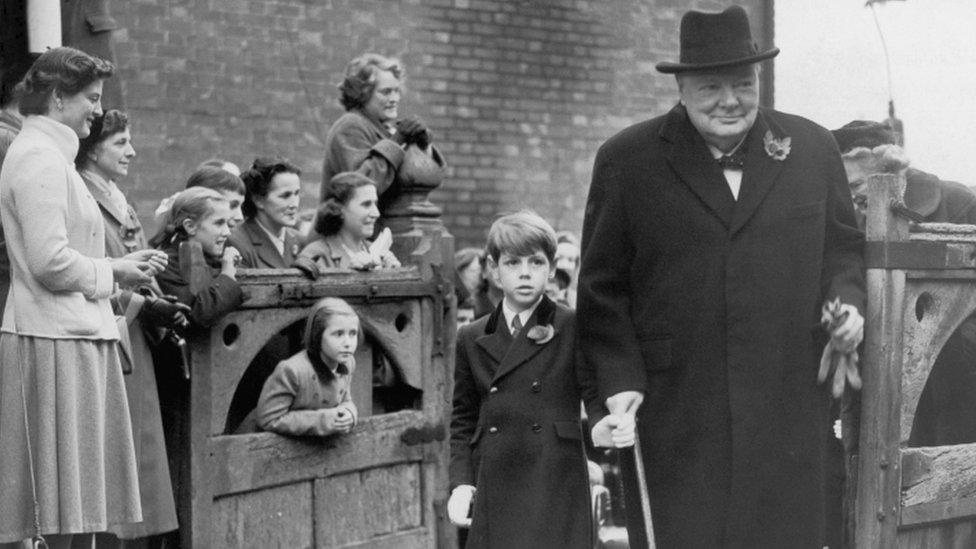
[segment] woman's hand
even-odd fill
[[[166,253],[160,250],[150,249],[139,250],[126,255],[122,259],[148,263],[152,270],[151,276],[154,276],[165,270],[168,263],[168,257]]]
[[[133,260],[123,258],[111,260],[111,264],[114,281],[122,287],[130,288],[145,284],[151,283],[153,274],[153,267],[147,262]]]
[[[406,144],[415,143],[422,149],[426,149],[429,145],[431,141],[431,134],[425,123],[419,117],[413,116],[408,116],[397,121],[395,139],[400,143],[406,145]]]
[[[231,278],[236,278],[237,266],[241,260],[241,255],[239,251],[232,246],[226,246],[221,257],[221,273]]]
[[[346,407],[338,407],[336,408],[327,408],[321,410],[322,416],[322,425],[327,432],[347,433],[352,429],[354,422],[351,412]]]

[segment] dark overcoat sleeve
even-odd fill
[[[400,145],[391,139],[382,138],[377,140],[366,119],[347,118],[340,121],[330,130],[331,134],[327,142],[328,146],[323,173],[325,178],[346,171],[358,171],[373,180],[377,187],[378,194],[382,195],[393,183],[403,158],[404,152]],[[320,202],[325,200],[329,181],[323,180],[320,190]]]
[[[478,351],[473,343],[475,333],[470,324],[460,328],[456,350],[455,379],[451,425],[449,480],[451,489],[459,485],[475,485],[476,480],[472,455],[472,444],[479,420],[482,397],[477,388],[472,370],[472,362],[470,354]],[[479,327],[485,322],[478,322]]]
[[[194,325],[200,327],[209,327],[216,323],[220,318],[229,312],[238,308],[243,301],[243,293],[236,280],[223,274],[219,274],[208,283],[206,287],[195,293],[190,290],[189,282],[182,277],[177,254],[170,254],[167,269],[157,276],[157,280],[164,293],[175,296],[179,301],[191,307],[189,318]]]
[[[582,255],[577,297],[578,343],[580,362],[578,373],[581,386],[596,386],[595,395],[586,402],[591,425],[607,414],[603,403],[606,398],[623,391],[643,391],[646,383],[646,374],[630,312],[631,306],[629,276],[635,247],[627,228],[629,223],[623,183],[605,144],[597,153],[587,204],[582,235]]]
[[[822,279],[824,301],[839,298],[842,303],[854,305],[862,315],[866,317],[866,299],[864,261],[863,262],[864,234],[857,226],[846,173],[835,144],[831,141],[826,141],[826,153],[819,163],[826,172],[826,180],[831,184],[827,194],[826,209],[826,223],[824,261],[824,272]]]

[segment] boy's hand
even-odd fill
[[[456,526],[463,527],[469,527],[471,524],[470,512],[476,488],[470,485],[459,485],[453,489],[447,504],[447,508],[450,521]]]
[[[346,433],[351,430],[354,422],[353,417],[349,410],[344,408],[327,408],[322,410],[322,422],[326,430],[331,432]]]
[[[596,423],[591,430],[591,434],[593,443],[595,447],[616,448],[622,448],[634,446],[635,440],[635,436],[636,422],[633,414],[611,414],[606,416]]]

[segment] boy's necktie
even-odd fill
[[[511,324],[511,332],[513,337],[517,336],[519,332],[523,326],[521,321],[519,315],[516,315],[513,320]]]

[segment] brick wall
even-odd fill
[[[192,167],[208,157],[221,156],[246,166],[255,155],[283,154],[303,167],[304,207],[313,207],[320,179],[324,133],[341,112],[336,88],[347,60],[367,50],[394,56],[404,61],[408,73],[401,114],[415,113],[426,119],[450,165],[447,181],[431,198],[445,208],[445,222],[461,246],[480,242],[494,214],[523,207],[534,208],[559,228],[580,229],[594,152],[605,139],[631,123],[665,112],[677,98],[673,79],[653,71],[656,61],[676,58],[678,21],[689,6],[718,10],[728,2],[680,0],[294,0],[263,1],[227,0],[129,0],[113,4],[113,14],[123,28],[116,35],[117,59],[139,156],[124,186],[147,224],[159,199],[181,188]],[[750,12],[758,42],[768,41],[762,22],[768,0],[742,1]]]

